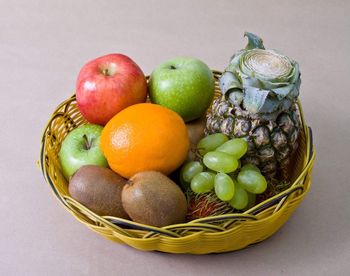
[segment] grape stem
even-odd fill
[[[202,159],[202,157],[200,153],[199,154],[199,149],[201,148],[196,148],[198,149],[191,149],[191,150],[197,158],[200,162]]]

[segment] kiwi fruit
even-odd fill
[[[188,155],[188,160],[194,160],[195,158],[195,153],[196,147],[198,143],[205,135],[204,131],[206,126],[206,120],[205,116],[202,116],[202,117],[196,120],[186,123],[186,125],[188,132],[190,143],[190,149]]]
[[[153,171],[147,171],[143,172],[140,172],[131,177],[124,187],[122,193],[122,203],[125,210],[132,220],[136,222],[154,226],[161,227],[173,224],[184,222],[187,210],[187,201],[185,196],[177,184],[165,175],[159,172]]]
[[[71,177],[69,184],[69,192],[72,198],[73,198],[97,214],[103,216],[105,215],[128,219],[129,217],[122,207],[121,194],[123,188],[127,180],[117,174],[110,169],[93,165],[84,165]]]

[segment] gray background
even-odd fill
[[[0,275],[275,275],[343,275],[349,272],[350,249],[349,228],[350,224],[349,201],[350,188],[349,177],[349,122],[350,36],[349,1],[197,1],[10,1],[0,0],[0,124],[1,128],[0,159]],[[231,55],[246,45],[243,31],[255,32],[263,37],[266,47],[278,49],[299,61],[302,72],[301,98],[308,123],[313,127],[317,152],[317,158],[314,169],[312,190],[286,225],[272,237],[259,245],[237,252],[216,255],[194,256],[142,252],[104,239],[78,222],[62,208],[49,189],[36,165],[38,157],[41,132],[51,113],[58,104],[72,94],[79,69],[88,60],[112,52],[119,52],[131,56],[148,75],[159,62],[182,55],[198,57],[214,69],[224,69]]]

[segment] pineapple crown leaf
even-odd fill
[[[257,48],[261,49],[265,49],[264,45],[263,44],[263,40],[258,36],[254,34],[249,32],[245,32],[243,36],[248,38],[248,43],[245,49],[248,50]]]
[[[243,105],[244,103],[244,108],[251,113],[257,113],[264,105],[266,99],[268,95],[268,91],[259,89],[260,88],[252,87],[248,87],[245,92],[244,96],[244,100]]]
[[[230,93],[235,93],[234,98],[243,98],[243,107],[249,112],[255,114],[267,114],[275,112],[280,112],[290,107],[291,103],[295,102],[299,94],[300,82],[300,77],[299,66],[297,62],[282,54],[274,50],[265,50],[262,39],[254,34],[246,32],[245,35],[248,39],[248,44],[246,48],[239,51],[233,55],[228,66],[218,81],[221,90],[224,95],[228,94],[230,99]],[[235,102],[240,104],[240,100]]]

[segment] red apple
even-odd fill
[[[79,73],[76,84],[76,97],[79,110],[87,121],[94,124],[104,125],[116,114],[123,109],[134,104],[145,102],[147,95],[147,83],[144,74],[138,65],[127,56],[120,54],[110,54],[95,59],[85,64]]]

